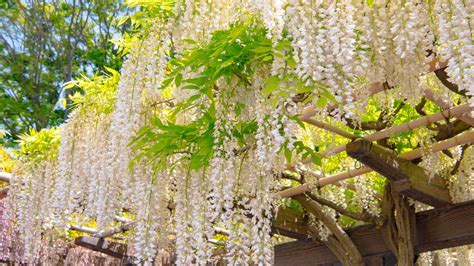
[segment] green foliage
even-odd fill
[[[216,31],[207,45],[199,46],[196,42],[194,48],[188,50],[182,56],[171,59],[169,65],[172,70],[163,87],[179,87],[185,90],[194,90],[196,94],[177,104],[171,111],[167,121],[157,118],[151,119],[149,124],[139,131],[137,137],[132,143],[137,154],[136,160],[144,159],[153,161],[156,168],[165,168],[168,156],[176,154],[182,154],[182,158],[188,160],[190,169],[197,169],[208,166],[214,151],[214,143],[215,107],[216,99],[215,93],[217,80],[223,78],[229,85],[235,77],[243,84],[249,83],[247,77],[252,76],[258,65],[270,62],[271,58],[271,42],[265,38],[265,31],[261,28],[254,28],[246,24],[235,24],[227,31]],[[239,123],[235,123],[231,131],[232,138],[237,139],[243,147],[248,136],[256,131],[256,124],[253,120]],[[199,109],[200,115],[192,122],[185,124],[178,124],[174,122],[177,116],[190,109]],[[190,69],[193,74],[189,78],[183,79],[185,69]],[[239,115],[243,104],[237,104],[234,110]],[[228,91],[230,97],[234,92]],[[205,103],[210,103],[208,107]],[[217,140],[218,143],[223,140]]]
[[[27,161],[33,164],[39,163],[45,161],[52,161],[57,159],[60,142],[60,130],[56,128],[52,128],[50,129],[43,129],[37,132],[35,129],[31,129],[28,134],[24,134],[20,136],[20,149],[18,152],[18,156],[22,159]]]
[[[126,25],[130,27],[129,32],[124,33],[121,38],[110,41],[115,45],[118,55],[123,56],[127,54],[135,43],[144,38],[150,30],[157,30],[153,28],[153,21],[160,20],[166,20],[174,15],[173,10],[176,1],[172,0],[128,0],[124,2],[128,7],[134,10],[131,14],[122,16],[121,18],[117,20],[117,26],[121,27]]]
[[[63,122],[67,112],[57,104],[60,98],[68,98],[68,94],[73,94],[73,89],[62,94],[62,84],[72,80],[81,73],[86,73],[90,74],[104,69],[105,65],[118,70],[121,66],[122,56],[116,56],[112,43],[108,41],[115,35],[127,30],[129,26],[125,24],[115,28],[115,17],[126,12],[123,2],[114,0],[96,1],[79,0],[74,2],[50,0],[40,2],[29,0],[25,1],[3,1],[0,8],[0,82],[0,128],[8,132],[5,141],[7,146],[16,146],[14,141],[21,134],[27,132],[31,128],[38,130],[45,127],[58,125]]]
[[[184,89],[197,90],[202,94],[213,100],[213,95],[212,91],[216,82],[219,78],[224,77],[229,84],[234,77],[238,77],[241,83],[249,84],[248,77],[251,77],[256,69],[261,65],[267,64],[272,61],[271,45],[271,41],[265,37],[265,30],[262,28],[255,28],[245,23],[240,23],[231,26],[230,30],[226,31],[216,31],[213,35],[209,43],[202,47],[197,43],[195,48],[188,51],[181,57],[170,60],[173,70],[165,83],[165,86],[175,81],[177,87],[182,86]],[[199,74],[187,79],[182,79],[183,73],[188,67],[193,72],[197,72]]]
[[[12,153],[7,150],[4,146],[0,145],[0,172],[6,172],[10,173],[13,169],[16,162],[16,161]]]
[[[138,9],[130,15],[122,17],[118,22],[119,25],[124,24],[128,19],[131,23],[133,31],[139,31],[148,28],[151,24],[151,20],[159,18],[165,19],[173,15],[172,11],[176,1],[172,0],[127,0],[126,5],[132,8]]]
[[[139,160],[144,160],[155,165],[155,169],[162,169],[166,167],[168,156],[178,154],[189,163],[190,169],[197,169],[208,166],[214,151],[214,144],[221,144],[224,136],[236,140],[241,147],[251,144],[253,137],[257,130],[257,124],[253,119],[247,120],[240,115],[246,107],[245,103],[228,101],[238,95],[234,87],[240,86],[252,91],[251,79],[258,70],[269,66],[276,57],[284,58],[286,67],[294,67],[289,41],[285,40],[275,47],[266,36],[266,31],[253,20],[234,24],[227,30],[215,31],[208,43],[202,44],[188,39],[191,48],[179,55],[175,55],[168,63],[170,72],[164,82],[163,89],[174,88],[194,91],[193,95],[178,103],[168,112],[165,119],[159,118],[154,118],[138,132],[137,136],[131,144],[136,154],[135,162]],[[321,105],[334,100],[323,84],[318,83],[314,86],[309,86],[292,74],[287,74],[281,77],[271,76],[266,79],[265,86],[260,90],[275,107],[279,104],[282,98],[287,98],[296,93],[308,93],[321,91],[319,97],[322,101]],[[218,101],[221,108],[228,112],[234,112],[237,121],[224,121],[231,130],[221,132],[221,139],[214,139],[216,105]],[[305,158],[309,156],[319,165],[321,162],[316,149],[306,146],[300,141],[294,143],[294,147],[291,151],[285,145],[282,150],[290,162],[294,151]],[[198,117],[186,124],[176,124],[177,117],[194,109]],[[296,121],[303,126],[298,117],[290,116]],[[225,85],[218,85],[218,80],[225,81]]]
[[[136,161],[143,160],[154,164],[155,169],[162,169],[174,166],[167,166],[167,158],[172,155],[179,154],[183,154],[183,159],[189,160],[191,170],[208,166],[210,158],[212,158],[213,150],[213,128],[215,119],[209,113],[205,113],[202,117],[189,124],[183,125],[175,124],[169,121],[165,122],[156,117],[150,120],[150,124],[144,127],[138,132],[136,140],[132,143],[135,152],[139,154],[135,159]]]
[[[120,73],[113,69],[106,67],[106,72],[101,75],[97,75],[91,78],[84,75],[72,81],[65,84],[64,88],[66,89],[79,88],[80,90],[70,97],[72,104],[82,112],[88,112],[96,114],[108,114],[112,112],[115,104],[117,86],[120,78]]]

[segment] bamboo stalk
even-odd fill
[[[212,244],[222,246],[226,247],[225,246],[227,245],[223,242],[215,239],[208,239],[207,241]]]
[[[119,222],[125,223],[129,223],[133,221],[127,218],[116,215],[115,217],[114,215],[114,219]]]
[[[226,235],[230,235],[230,231],[226,229],[217,227],[215,227],[214,230],[216,234]]]
[[[447,109],[452,108],[452,104],[451,104],[440,99],[435,96],[433,91],[430,89],[425,89],[423,93],[424,97],[425,97],[439,106],[443,109]],[[469,112],[465,113],[461,115],[457,116],[455,116],[467,124],[471,126],[474,126],[474,118],[470,116]]]
[[[90,234],[96,234],[98,233],[96,229],[88,227],[82,226],[80,226],[70,225],[68,229],[70,230],[82,232]]]
[[[136,224],[133,222],[129,223],[128,223],[115,228],[110,229],[102,232],[93,234],[92,236],[95,237],[102,238],[106,238],[114,235],[118,233],[124,232],[129,230]]]
[[[302,119],[302,120],[307,123],[315,126],[328,131],[332,132],[341,136],[352,140],[357,138],[356,136],[346,131],[333,126],[316,120],[311,118]]]
[[[429,115],[416,119],[404,124],[399,125],[379,131],[365,137],[364,138],[370,141],[376,141],[381,139],[386,138],[405,131],[414,129],[448,118],[460,116],[472,110],[468,103],[458,106],[433,114]],[[336,147],[330,150],[324,151],[319,155],[326,157],[335,155],[345,150],[347,144],[343,144]],[[306,164],[312,162],[311,158],[304,159],[302,162]]]
[[[105,231],[100,233],[96,231],[93,233],[92,237],[105,238],[110,237],[118,233],[124,232],[129,230],[134,226],[135,222],[128,222],[127,224],[114,228]],[[217,227],[214,230],[216,234],[228,235],[230,234],[229,230]],[[119,217],[120,219],[124,219],[125,218]],[[120,220],[117,217],[116,218],[116,220]]]
[[[10,182],[10,180],[12,177],[13,176],[9,173],[4,172],[0,172],[0,181],[9,182]]]
[[[320,187],[364,174],[368,173],[372,171],[372,169],[368,167],[364,167],[357,169],[351,169],[345,172],[340,173],[321,179],[317,182],[313,183],[307,183],[288,189],[276,193],[277,196],[284,198],[290,197],[306,192],[311,191],[313,188]],[[426,152],[434,153],[456,146],[473,143],[474,141],[474,131],[471,130],[454,137],[434,144],[429,147]],[[422,157],[423,153],[426,151],[421,148],[419,148],[409,152],[401,154],[399,157],[403,159],[410,160],[416,159]]]

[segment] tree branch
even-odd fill
[[[306,193],[307,196],[313,200],[321,204],[331,208],[335,210],[339,213],[354,219],[366,222],[370,222],[374,223],[375,217],[366,212],[367,213],[360,213],[351,211],[342,207],[331,201],[318,196],[312,193]]]
[[[451,172],[450,173],[451,175],[455,175],[458,171],[465,154],[465,152],[469,145],[466,144],[461,146],[461,152],[460,157],[456,162]]]
[[[323,241],[331,250],[335,251],[335,254],[344,266],[349,265],[364,265],[362,257],[358,249],[348,235],[336,221],[324,213],[320,205],[312,200],[306,195],[301,194],[292,197],[296,200],[310,213],[314,215],[314,217],[325,225],[333,235],[333,237],[329,236],[327,241]],[[310,233],[318,239],[320,233],[316,230],[310,230]]]
[[[448,80],[449,78],[448,74],[446,71],[446,67],[444,68],[442,68],[435,71],[435,73],[437,77],[442,83],[446,88],[455,93],[463,96],[467,96],[467,91],[465,90],[459,90],[459,86],[453,83]]]

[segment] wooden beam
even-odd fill
[[[82,236],[75,239],[74,242],[77,245],[99,252],[109,255],[116,258],[123,259],[127,259],[127,245],[121,243],[109,241],[102,238],[91,237],[87,236]]]
[[[272,232],[275,234],[281,235],[297,239],[307,239],[309,234],[308,233],[308,217],[305,213],[293,210],[286,208],[280,208],[277,213],[272,225]]]
[[[470,244],[474,244],[474,201],[470,201],[464,203],[452,205],[441,208],[416,213],[415,251],[418,253],[448,248]],[[309,240],[299,240],[275,246],[275,265],[283,265],[287,266],[296,265],[318,265],[338,262],[337,259],[331,251],[322,243],[318,243],[308,239]],[[361,253],[364,258],[390,254],[390,250],[385,244],[380,233],[375,226],[367,225],[348,230],[347,232]]]
[[[451,198],[445,180],[441,176],[435,175],[431,177],[426,173],[425,169],[412,163],[408,160],[400,158],[391,150],[364,139],[357,139],[346,145],[346,150],[348,155],[356,159],[372,169],[388,178],[393,184],[396,191],[404,195],[435,207],[439,207],[447,205],[451,203]]]
[[[420,212],[416,214],[416,226],[415,249],[417,253],[453,247],[470,244],[474,244],[474,201],[472,201],[436,209]],[[317,265],[337,262],[337,259],[332,253],[323,243],[317,243],[309,239],[304,239],[275,246],[275,265]],[[365,258],[377,257],[389,255],[390,251],[384,243],[381,234],[374,225],[367,225],[348,230],[347,232],[361,253]],[[126,252],[127,248],[125,244],[118,243],[92,237],[83,236],[75,239],[75,244],[119,258],[126,258]],[[289,217],[297,218],[300,217],[301,212],[291,211],[287,213],[280,211],[283,216],[288,217],[289,221],[295,221]],[[298,227],[303,228],[303,222]],[[290,213],[294,215],[290,217]]]
[[[418,253],[423,252],[448,248],[470,244],[474,244],[474,200],[469,201],[441,208],[420,212],[416,214],[416,243],[415,248]]]

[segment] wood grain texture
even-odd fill
[[[109,255],[113,257],[122,259],[127,258],[127,245],[121,243],[109,241],[102,238],[91,237],[87,236],[82,236],[75,239],[74,243],[77,245],[99,252]]]
[[[272,225],[272,233],[289,237],[296,239],[307,239],[309,234],[308,233],[308,216],[304,213],[285,208],[281,208],[277,213]]]
[[[349,156],[356,159],[385,177],[392,181],[395,189],[399,193],[435,207],[441,207],[451,204],[451,198],[445,181],[442,177],[435,175],[430,177],[423,168],[416,165],[407,160],[399,158],[392,150],[388,149],[364,139],[357,139],[346,145],[346,150]]]
[[[436,209],[416,213],[415,250],[417,253],[453,247],[470,244],[474,244],[474,201],[469,201]],[[287,266],[296,265],[322,265],[326,264],[330,265],[338,261],[332,253],[323,243],[317,243],[308,239],[306,240],[299,240],[275,246],[275,265]],[[346,231],[358,248],[364,258],[386,256],[391,253],[383,241],[382,237],[377,228],[371,225],[366,225]]]

